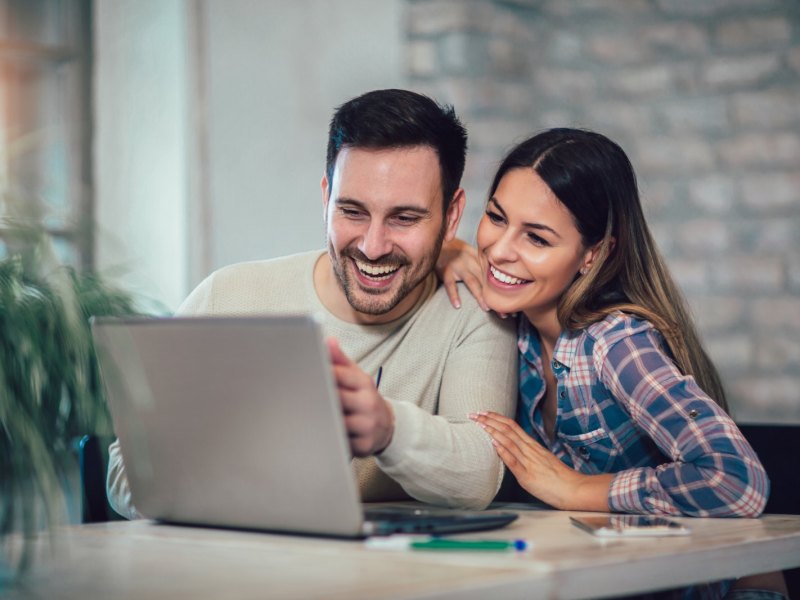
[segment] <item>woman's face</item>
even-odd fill
[[[523,312],[534,324],[555,314],[558,301],[583,266],[589,266],[594,251],[585,247],[572,215],[532,168],[519,168],[508,171],[502,178],[478,227],[477,242],[480,259],[485,279],[484,293],[486,301],[493,310],[504,313]]]

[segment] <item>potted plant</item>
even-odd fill
[[[8,573],[24,573],[31,563],[33,534],[60,521],[66,513],[66,502],[69,493],[68,474],[75,471],[74,439],[84,434],[110,435],[112,431],[95,357],[88,321],[91,316],[131,314],[135,312],[134,302],[129,295],[109,285],[96,274],[76,271],[55,261],[48,237],[40,227],[10,227],[3,228],[7,241],[9,231],[13,231],[12,250],[0,259],[0,539],[7,541],[10,532],[20,532],[26,541],[13,552],[0,552],[0,566],[5,562]]]

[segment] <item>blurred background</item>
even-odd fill
[[[166,312],[173,310],[204,276],[224,264],[292,253],[324,246],[320,181],[324,167],[327,124],[334,107],[371,88],[407,87],[454,105],[470,132],[470,149],[465,180],[469,205],[459,233],[472,241],[490,180],[502,152],[532,132],[555,125],[588,127],[605,133],[625,147],[636,169],[649,222],[693,310],[706,343],[723,376],[737,421],[800,423],[800,3],[793,0],[173,0],[0,0],[0,209],[2,216],[32,215],[46,227],[63,262],[103,274]],[[12,250],[0,227],[0,258]]]

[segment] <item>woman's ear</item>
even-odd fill
[[[580,273],[583,275],[588,272],[596,261],[601,257],[604,244],[608,247],[603,258],[607,258],[612,252],[616,244],[616,241],[614,237],[609,237],[606,244],[606,240],[601,240],[586,250],[583,263],[580,269]]]

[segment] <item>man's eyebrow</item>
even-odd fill
[[[522,225],[526,228],[541,231],[545,231],[551,233],[561,240],[562,236],[558,232],[549,226],[541,223],[537,223],[523,222]],[[489,201],[503,216],[507,218],[506,214],[496,197],[493,196]]]

